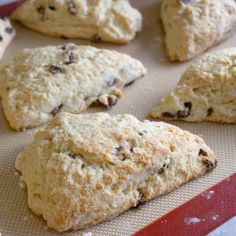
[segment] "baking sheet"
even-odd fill
[[[163,44],[159,42],[163,35],[159,17],[160,5],[161,1],[155,0],[134,0],[130,2],[142,12],[144,19],[143,31],[128,45],[124,46],[108,44],[93,44],[88,41],[82,40],[66,40],[47,37],[27,29],[19,24],[15,24],[17,35],[14,41],[8,49],[2,62],[3,63],[12,58],[15,53],[26,47],[31,48],[40,46],[64,44],[70,41],[80,45],[91,45],[102,48],[112,49],[129,54],[134,57],[142,61],[149,71],[144,79],[139,80],[131,86],[125,88],[123,96],[116,105],[109,113],[113,114],[124,113],[128,113],[132,114],[141,120],[145,119],[152,108],[160,102],[161,98],[169,94],[174,89],[181,74],[188,66],[192,62],[182,63],[169,63],[166,58]],[[137,209],[131,210],[112,220],[88,229],[84,231],[61,233],[60,235],[82,235],[86,232],[90,232],[94,235],[130,235],[204,190],[227,177],[236,172],[236,125],[202,123],[198,124],[179,122],[170,122],[173,124],[199,135],[203,136],[208,145],[214,150],[219,160],[219,164],[215,171],[185,185],[171,193],[154,200],[142,207]],[[46,227],[46,223],[39,217],[35,216],[27,207],[27,197],[26,190],[21,189],[19,185],[19,176],[14,168],[14,164],[16,156],[22,149],[32,141],[35,129],[17,133],[10,129],[3,115],[2,109],[0,107],[0,230],[2,236],[9,235],[58,235],[56,232]],[[222,44],[210,50],[214,51],[228,47],[236,46],[236,30],[234,30],[234,35]],[[92,108],[85,112],[106,111],[100,108]]]

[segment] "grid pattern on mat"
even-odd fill
[[[98,44],[94,46],[107,48],[127,53],[134,57],[141,60],[148,69],[148,73],[146,77],[124,90],[124,95],[115,107],[109,112],[113,114],[124,113],[129,113],[134,115],[141,120],[146,118],[151,109],[158,104],[161,98],[169,93],[175,86],[181,73],[184,71],[191,62],[183,63],[169,63],[166,59],[163,44],[157,41],[157,37],[164,37],[159,19],[160,1],[156,0],[133,0],[132,2],[142,13],[144,17],[144,27],[142,33],[139,34],[135,40],[128,45],[123,46],[104,44]],[[129,235],[138,230],[202,191],[227,177],[236,171],[236,126],[232,125],[210,124],[206,123],[202,124],[189,124],[181,122],[172,122],[176,125],[192,132],[203,136],[207,143],[215,152],[220,163],[214,172],[185,185],[171,193],[150,202],[143,207],[135,210],[131,210],[112,220],[86,230],[84,232],[91,232],[95,235],[108,235],[110,236]],[[18,183],[19,177],[14,168],[14,164],[17,154],[27,145],[32,141],[34,129],[23,132],[16,133],[10,130],[0,108],[0,230],[2,236],[6,236],[16,235],[20,236],[41,235],[58,235],[57,233],[47,228],[45,222],[39,217],[34,215],[27,207],[27,198],[26,191],[20,188]],[[3,62],[7,61],[18,51],[24,48],[29,47],[63,44],[69,41],[47,37],[26,29],[18,24],[14,24],[17,30],[17,36],[5,55]],[[210,50],[213,51],[235,45],[236,36],[234,36],[222,44]],[[83,232],[67,232],[59,235],[82,235]],[[85,45],[90,43],[84,40],[72,40],[72,42]],[[99,111],[99,109],[90,109],[87,112]]]

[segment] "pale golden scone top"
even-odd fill
[[[111,218],[140,203],[151,199],[165,193],[169,192],[192,179],[202,175],[207,171],[213,170],[216,165],[216,160],[213,152],[204,142],[202,138],[169,124],[146,121],[141,122],[131,115],[122,115],[110,116],[105,113],[82,115],[75,115],[67,113],[60,113],[43,129],[36,133],[33,143],[17,156],[16,167],[22,174],[23,181],[26,183],[28,195],[28,204],[35,214],[42,215],[47,222],[48,226],[59,231],[84,228]]]
[[[161,16],[165,32],[165,42],[168,56],[171,61],[185,61],[190,59],[216,45],[230,36],[230,32],[236,22],[236,2],[233,0],[162,0]]]
[[[186,121],[199,122],[204,121],[230,123],[236,123],[236,48],[228,48],[214,53],[210,53],[203,56],[191,65],[182,76],[178,83],[175,91],[161,101],[160,105],[152,110],[151,115],[156,118],[165,119],[180,119]]]
[[[140,12],[131,6],[128,0],[95,0],[29,0],[24,3],[12,14],[12,18],[19,21],[26,26],[41,33],[55,37],[78,38],[90,39],[94,42],[99,42],[103,41],[117,43],[127,43],[134,38],[137,32],[141,31],[142,25],[142,16]]]
[[[74,113],[79,113],[85,110],[96,101],[110,108],[115,105],[122,93],[123,87],[146,74],[146,70],[141,62],[125,54],[122,54],[112,50],[100,49],[89,46],[79,46],[72,44],[58,46],[50,46],[31,49],[25,49],[15,55],[13,59],[7,64],[1,67],[0,72],[0,91],[4,113],[11,127],[17,130],[34,127],[44,123],[48,121],[60,111],[64,111]]]

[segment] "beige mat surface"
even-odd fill
[[[139,34],[136,39],[126,46],[122,46],[105,44],[91,44],[99,47],[108,48],[127,53],[136,58],[140,59],[148,69],[148,75],[143,79],[138,81],[124,90],[124,95],[115,107],[109,112],[113,114],[124,113],[129,113],[134,115],[141,120],[147,118],[148,114],[154,106],[158,104],[161,98],[165,96],[175,87],[180,75],[187,67],[192,62],[182,63],[169,63],[166,58],[163,45],[157,40],[163,37],[159,17],[160,0],[132,0],[132,4],[138,8],[142,13],[144,17],[144,25],[142,33]],[[177,190],[167,195],[152,201],[139,209],[131,210],[112,220],[88,229],[83,232],[71,232],[60,234],[61,235],[83,235],[84,232],[90,232],[94,235],[129,235],[155,220],[207,188],[236,172],[236,125],[226,125],[205,123],[201,124],[192,124],[180,122],[174,122],[175,125],[199,135],[202,135],[207,143],[215,152],[219,160],[219,164],[217,168],[214,172],[185,185]],[[0,230],[2,236],[19,235],[17,236],[30,235],[59,235],[54,231],[47,228],[45,223],[40,217],[34,216],[27,207],[27,199],[26,190],[19,188],[19,177],[14,167],[15,158],[22,149],[32,141],[35,129],[17,133],[10,130],[0,107]],[[29,30],[20,25],[16,24],[17,36],[6,53],[3,62],[7,62],[17,51],[27,47],[31,48],[41,46],[63,44],[70,41],[65,40],[50,38]],[[233,37],[210,51],[214,51],[231,46],[236,46],[236,29]],[[80,40],[73,40],[74,43],[81,44],[90,44],[88,41]],[[89,109],[89,112],[102,111],[98,109]]]

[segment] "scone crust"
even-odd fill
[[[210,53],[203,56],[191,65],[182,76],[178,83],[175,91],[161,101],[160,105],[153,110],[151,114],[154,118],[159,118],[164,120],[177,119],[193,122],[209,121],[212,122],[229,123],[236,124],[236,48],[228,48],[214,53]]]
[[[98,223],[111,218],[140,203],[169,192],[192,179],[202,175],[207,171],[211,171],[216,165],[216,160],[213,152],[204,142],[202,138],[165,123],[145,121],[141,122],[131,115],[122,115],[110,116],[105,113],[82,115],[75,115],[67,113],[60,113],[43,129],[37,132],[33,143],[18,156],[16,162],[16,168],[21,171],[23,180],[27,184],[28,194],[28,204],[35,214],[42,215],[47,222],[48,226],[62,232],[71,229],[81,229]]]
[[[236,22],[236,2],[233,0],[198,0],[194,1],[192,0],[188,1],[176,0],[163,0],[161,11],[161,16],[166,36],[165,41],[168,56],[171,61],[185,61],[190,59],[225,40],[230,34],[231,29]]]
[[[95,42],[105,41],[115,43],[127,43],[134,38],[137,32],[141,31],[142,25],[142,17],[141,13],[130,5],[129,1],[125,0],[115,0],[117,1],[109,0],[62,0],[31,0],[24,3],[12,14],[12,18],[19,21],[30,28],[44,34],[55,37],[78,38],[90,39]]]
[[[15,35],[15,30],[12,26],[10,21],[9,20],[6,16],[0,15],[0,60],[1,60],[3,56],[5,51],[13,39]]]
[[[98,102],[109,108],[115,105],[119,97],[121,97],[123,87],[146,74],[146,70],[140,61],[134,59],[127,55],[110,50],[100,49],[88,46],[77,46],[73,44],[68,44],[60,46],[50,46],[32,49],[25,49],[17,54],[8,64],[0,68],[0,91],[4,113],[11,127],[16,130],[38,126],[48,121],[60,111],[65,111],[73,113],[79,113],[85,110],[94,103]]]

